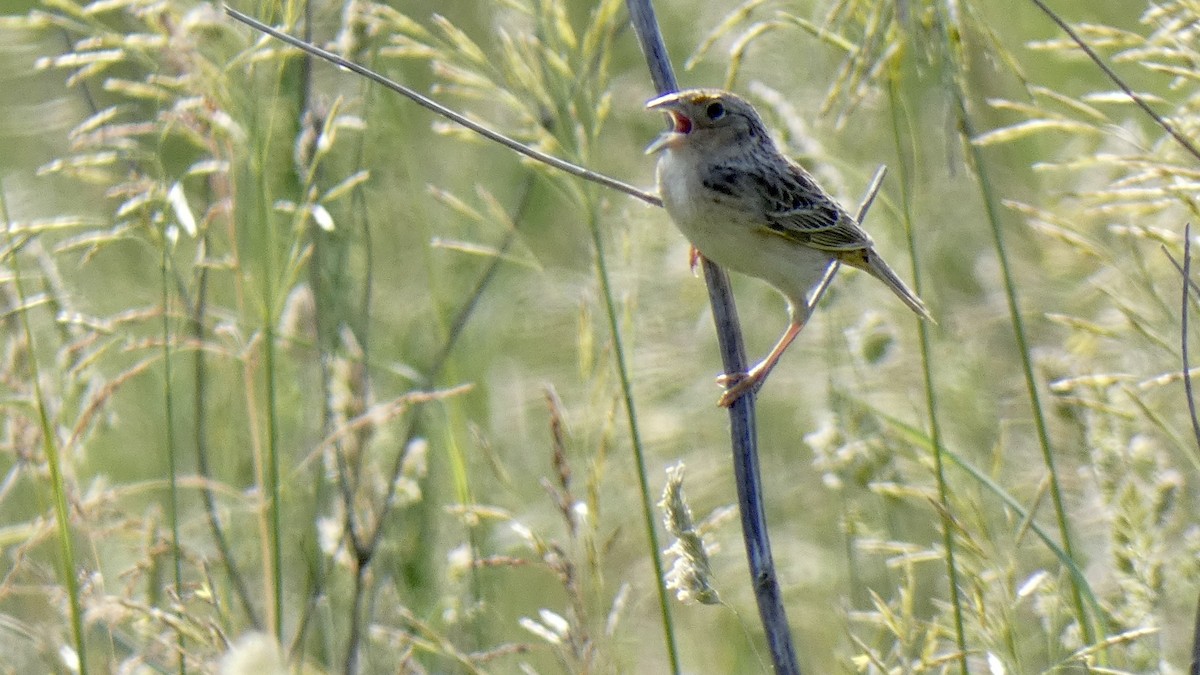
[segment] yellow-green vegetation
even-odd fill
[[[6,2],[0,31],[0,499],[0,672],[663,672],[769,672],[736,517],[726,413],[715,406],[719,365],[705,288],[688,267],[688,247],[660,209],[519,157],[394,95],[228,19],[220,5],[162,0]],[[1056,2],[1071,31],[1138,97],[1138,106],[1034,0],[753,0],[744,3],[662,0],[656,7],[683,86],[726,86],[754,101],[785,146],[852,210],[880,163],[890,172],[864,226],[927,302],[938,323],[922,324],[878,282],[843,270],[812,321],[758,395],[757,424],[775,559],[804,673],[1187,672],[1200,576],[1200,450],[1184,387],[1184,225],[1197,219],[1200,155],[1188,143],[1200,128],[1200,6],[1188,0]],[[641,154],[663,123],[641,108],[654,94],[622,1],[348,2],[236,5],[238,9],[385,74],[531,146],[638,186],[652,185],[652,159]],[[760,282],[734,278],[750,354],[762,354],[786,321],[781,298]]]

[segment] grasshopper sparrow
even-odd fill
[[[923,318],[931,319],[926,307],[874,250],[872,239],[847,212],[817,184],[811,174],[779,152],[756,110],[748,102],[729,92],[712,89],[691,89],[661,96],[648,102],[647,109],[666,111],[672,126],[647,148],[647,154],[660,153],[656,177],[664,206],[673,221],[699,253],[718,264],[768,282],[787,297],[790,321],[786,330],[765,358],[745,374],[729,374],[719,379],[727,388],[718,404],[727,407],[743,395],[759,386],[801,330],[811,312],[807,294],[824,278],[834,260],[863,270],[885,283],[906,305]]]

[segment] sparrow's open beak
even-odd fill
[[[675,92],[653,99],[646,104],[647,110],[661,110],[667,114],[670,120],[671,128],[665,131],[648,146],[645,151],[646,154],[653,154],[682,142],[683,138],[692,131],[692,121],[680,111],[682,104],[679,94]]]

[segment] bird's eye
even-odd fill
[[[709,119],[715,122],[725,116],[726,112],[725,106],[719,102],[711,102],[706,109],[706,114]]]

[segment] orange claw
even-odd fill
[[[740,398],[759,387],[776,364],[783,353],[794,340],[804,327],[804,319],[798,320],[794,318],[789,324],[788,328],[768,355],[748,372],[743,374],[724,374],[717,378],[718,384],[728,387],[718,401],[718,406],[729,408]]]
[[[697,268],[700,262],[702,255],[698,249],[693,245],[689,245],[689,266],[693,274],[697,274]]]
[[[717,378],[718,384],[727,388],[718,401],[718,406],[726,408],[732,407],[735,402],[746,394],[760,386],[767,373],[757,367],[747,373],[733,374],[723,374]]]

